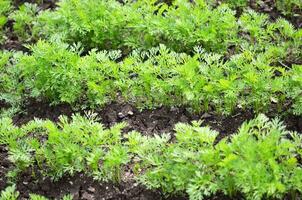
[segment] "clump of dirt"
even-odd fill
[[[301,134],[302,134],[302,116],[299,116],[289,115],[287,116],[282,119],[284,122],[288,130],[295,131],[296,131]]]

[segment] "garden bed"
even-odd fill
[[[151,200],[155,199],[178,200],[191,200],[272,199],[297,200],[302,197],[302,5],[298,0],[278,1],[190,0],[186,1],[161,0],[157,1],[75,0],[0,0],[0,200],[28,199],[33,200],[57,199],[106,200]]]

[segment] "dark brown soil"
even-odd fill
[[[132,105],[124,103],[124,104],[113,103],[93,112],[97,113],[101,123],[103,123],[107,128],[118,122],[127,122],[128,126],[125,130],[126,132],[135,130],[145,134],[165,133],[172,132],[175,124],[180,122],[189,123],[194,120],[203,120],[203,125],[207,125],[220,133],[220,138],[227,136],[236,132],[237,130],[244,121],[252,119],[256,116],[252,111],[246,110],[247,111],[237,110],[233,115],[227,116],[219,115],[212,113],[193,114],[189,112],[184,108],[168,108],[164,107],[151,110],[144,110],[140,112]],[[45,119],[49,119],[57,122],[60,115],[65,115],[69,117],[74,113],[75,113],[69,105],[64,105],[50,106],[48,103],[44,102],[29,101],[25,106],[23,112],[14,117],[14,124],[19,125],[26,123],[35,118]],[[288,129],[302,133],[302,117],[294,116],[289,114],[284,117],[281,117]],[[271,118],[277,117],[274,110],[266,114]],[[85,111],[80,111],[81,115],[85,115]]]
[[[168,108],[164,107],[151,110],[145,110],[141,112],[134,107],[128,104],[110,104],[103,109],[97,112],[99,117],[101,118],[101,121],[107,128],[118,122],[124,121],[128,123],[128,128],[125,129],[126,132],[134,130],[138,131],[144,134],[173,133],[173,131],[175,124],[180,122],[185,123],[189,123],[194,120],[201,120],[203,121],[202,125],[209,126],[213,129],[219,132],[218,140],[235,133],[243,122],[255,118],[256,116],[252,111],[246,110],[247,111],[238,110],[229,116],[218,115],[213,113],[209,113],[193,114],[189,112],[184,108]],[[302,118],[297,116],[287,115],[281,118],[289,130],[296,131],[302,133]],[[271,118],[275,118],[277,112],[272,111],[266,115]]]
[[[63,177],[60,181],[54,182],[48,178],[43,180],[33,180],[29,174],[23,174],[17,185],[18,190],[23,198],[28,198],[30,193],[40,194],[47,197],[51,199],[58,199],[62,197],[67,194],[71,194],[74,200],[80,199],[83,200],[92,200],[96,199],[109,200],[146,200],[163,199],[164,195],[157,191],[151,191],[144,188],[139,185],[134,183],[134,181],[122,182],[121,184],[117,185],[109,183],[102,183],[95,181],[91,178],[85,176],[81,174],[77,174],[76,176],[72,177]],[[180,200],[188,198],[182,197],[175,197],[170,199]]]
[[[1,45],[0,46],[0,50],[7,50],[12,51],[10,50],[18,51],[22,51],[26,52],[28,51],[23,45],[21,41],[14,35],[13,30],[13,21],[9,20],[6,24],[4,28],[6,31],[6,38],[5,42]]]
[[[7,181],[6,177],[8,170],[9,172],[10,163],[8,159],[8,152],[5,146],[1,145],[0,146],[0,191],[2,190],[6,187]]]
[[[28,199],[30,194],[39,194],[51,199],[60,199],[64,196],[69,194],[72,195],[74,200],[93,200],[97,199],[106,200],[172,200],[188,200],[189,198],[185,195],[172,196],[168,196],[164,195],[161,191],[157,190],[149,190],[135,182],[130,172],[129,171],[129,175],[125,174],[125,178],[122,182],[118,184],[99,182],[93,179],[82,174],[77,174],[72,177],[68,176],[64,177],[57,181],[53,181],[48,178],[42,178],[34,179],[32,175],[32,171],[28,170],[22,174],[17,182],[17,188],[20,193],[20,197],[23,198]],[[218,194],[213,197],[208,198],[208,200],[236,200],[241,198],[228,198],[222,194]],[[36,172],[35,172],[36,177],[44,177]]]
[[[17,7],[26,2],[30,3],[34,3],[38,4],[40,9],[43,10],[48,9],[52,9],[56,7],[56,2],[59,0],[41,0],[43,1],[39,0],[14,0],[14,4],[16,8]]]
[[[188,112],[185,108],[168,108],[164,107],[151,110],[145,110],[141,112],[129,104],[121,104],[113,103],[102,108],[104,109],[94,111],[99,116],[100,120],[107,128],[119,122],[127,122],[128,126],[125,130],[125,132],[135,130],[145,134],[166,133],[173,132],[175,124],[180,122],[189,123],[194,120],[203,120],[203,125],[207,125],[220,132],[220,137],[222,137],[235,133],[239,126],[245,121],[253,118],[254,116],[252,112],[246,111],[238,111],[233,115],[227,117],[210,113],[193,114]],[[65,115],[69,117],[74,113],[69,105],[65,105],[49,106],[49,103],[31,101],[26,106],[23,112],[14,117],[14,124],[19,125],[24,124],[35,118],[44,119],[49,119],[57,122],[60,115]],[[85,116],[85,111],[81,111],[80,113]]]
[[[17,115],[13,118],[15,124],[17,125],[21,125],[26,123],[34,119],[35,118],[44,119],[48,119],[52,121],[58,121],[59,116],[62,115],[71,116],[73,112],[70,106],[68,105],[63,105],[51,106],[47,103],[43,102],[39,102],[31,100],[29,100],[24,106],[23,110]]]
[[[276,5],[276,1],[279,1],[277,0],[264,0],[260,1],[254,0],[250,0],[249,3],[249,5],[250,7],[258,12],[265,13],[269,15],[272,21],[273,20],[274,21],[281,17],[286,19],[290,22],[297,28],[301,28],[302,26],[302,11],[301,9],[297,9],[293,11],[295,12],[290,15],[292,16],[286,16],[281,13],[277,8]]]
[[[287,129],[292,131],[296,131],[301,134],[302,134],[302,116],[298,116],[291,115],[284,117],[283,120],[285,124],[287,127]]]
[[[0,112],[1,110],[1,109],[5,109],[9,108],[9,104],[8,106],[4,101],[0,100]]]
[[[111,104],[106,107],[100,111],[98,113],[101,119],[101,122],[108,127],[112,126],[114,123],[123,121],[127,122],[129,126],[125,131],[130,131],[135,130],[140,132],[144,134],[167,133],[173,133],[173,131],[175,124],[180,122],[185,123],[189,123],[194,120],[203,120],[203,125],[207,125],[216,130],[220,133],[220,138],[221,138],[234,133],[242,123],[246,120],[252,119],[254,116],[252,113],[247,111],[243,112],[238,111],[236,114],[227,117],[213,114],[214,113],[209,113],[193,114],[189,112],[184,108],[168,108],[164,107],[151,110],[145,110],[140,112],[135,108],[128,104]]]
[[[59,199],[68,194],[72,195],[74,200],[92,200],[96,199],[107,200],[161,200],[159,199],[168,200],[186,200],[189,198],[186,196],[175,196],[169,197],[165,195],[159,191],[152,191],[145,188],[136,183],[132,180],[126,182],[124,181],[118,185],[110,183],[103,183],[96,181],[91,178],[87,177],[82,174],[78,174],[73,177],[63,177],[60,181],[55,182],[47,178],[43,180],[42,179],[36,180],[32,179],[29,174],[24,173],[18,181],[17,184],[17,188],[20,193],[20,197],[27,199],[31,193],[33,193],[45,196],[51,199]],[[208,200],[232,200],[224,195],[220,194],[213,197],[208,198]],[[234,198],[231,199],[236,200]]]

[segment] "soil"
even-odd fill
[[[189,123],[194,120],[203,120],[203,125],[207,125],[220,133],[220,138],[221,138],[234,133],[242,123],[246,120],[252,119],[254,116],[251,112],[247,111],[243,112],[237,111],[233,116],[221,116],[210,113],[193,114],[189,112],[184,108],[168,108],[164,107],[151,110],[146,110],[140,111],[130,104],[123,104],[113,103],[106,106],[102,109],[94,111],[100,120],[100,122],[108,128],[119,122],[127,122],[128,126],[123,131],[128,132],[134,130],[146,135],[149,134],[173,133],[173,131],[175,124],[180,122]],[[74,113],[69,105],[63,105],[51,106],[45,102],[39,102],[31,101],[25,106],[24,111],[13,118],[15,125],[22,125],[36,118],[43,119],[48,119],[57,122],[61,114],[69,117]],[[80,111],[79,114],[85,115],[85,111]]]
[[[0,100],[0,112],[2,109],[6,109],[9,108],[9,104],[8,106],[7,103],[4,101]]]
[[[42,195],[51,199],[58,199],[62,198],[65,194],[71,194],[74,200],[93,200],[97,199],[106,200],[161,200],[159,199],[168,200],[188,200],[188,196],[174,196],[166,197],[162,192],[158,191],[152,191],[145,188],[136,183],[132,180],[124,181],[118,185],[110,183],[101,183],[90,178],[82,174],[77,174],[72,177],[64,177],[60,180],[56,182],[53,181],[48,178],[44,179],[36,179],[31,178],[31,172],[22,174],[20,178],[17,183],[17,187],[19,192],[22,199],[28,199],[30,193]],[[232,200],[224,195],[220,194],[213,197],[208,198],[208,200]],[[234,198],[231,199],[236,200]]]
[[[10,165],[11,165],[8,159],[8,152],[6,147],[2,145],[0,145],[0,191],[3,190],[6,186],[7,182],[6,175],[9,170]]]
[[[41,0],[43,1],[39,0],[14,0],[14,6],[17,7],[22,4],[26,2],[31,3],[35,3],[39,5],[40,10],[50,9],[54,9],[56,6],[56,2],[59,0]]]
[[[102,109],[96,110],[94,111],[100,120],[106,127],[110,127],[116,123],[121,122],[127,122],[128,126],[125,130],[125,132],[135,130],[140,132],[143,134],[156,134],[173,132],[174,125],[179,122],[188,123],[194,120],[203,120],[203,126],[209,126],[213,129],[218,131],[220,134],[219,138],[223,138],[236,132],[240,126],[244,121],[252,119],[256,116],[252,111],[248,110],[243,111],[239,110],[235,111],[233,115],[227,116],[219,115],[209,112],[210,113],[193,114],[189,112],[184,108],[170,108],[164,107],[151,110],[146,110],[140,111],[130,104],[124,103],[113,103],[106,106]],[[55,106],[51,106],[46,102],[38,102],[31,100],[24,106],[23,112],[16,115],[13,119],[16,125],[21,125],[26,123],[35,118],[48,119],[57,122],[60,115],[65,115],[69,117],[74,113],[76,113],[68,104],[63,104]],[[302,117],[295,116],[288,114],[280,119],[284,121],[284,122],[288,130],[296,131],[302,133]],[[271,118],[277,117],[274,110],[273,110],[266,115]],[[85,111],[81,111],[79,113],[85,116]]]
[[[147,200],[162,199],[164,195],[157,191],[151,191],[144,188],[139,185],[134,183],[134,181],[123,182],[117,185],[110,183],[102,183],[95,181],[91,178],[87,177],[82,174],[78,174],[73,177],[63,177],[60,181],[54,182],[48,178],[44,179],[33,180],[30,175],[30,173],[24,173],[21,177],[17,184],[18,190],[23,198],[28,198],[30,193],[33,193],[45,196],[51,199],[58,199],[62,198],[65,194],[71,194],[74,200],[80,199],[83,200],[91,200],[95,199],[110,200]],[[171,198],[165,198],[170,199],[181,200],[188,199],[185,197],[175,197]]]
[[[28,100],[24,105],[21,112],[14,117],[13,119],[15,124],[17,125],[21,125],[26,123],[34,119],[35,118],[44,119],[48,119],[52,121],[57,122],[60,115],[62,115],[71,116],[73,112],[70,106],[68,105],[61,104],[61,105],[54,106],[50,106],[49,103],[44,102],[40,102],[32,100]]]
[[[253,9],[259,12],[265,13],[269,15],[272,21],[273,20],[274,21],[281,17],[286,19],[291,22],[294,26],[297,29],[302,27],[302,10],[300,9],[298,9],[294,10],[294,14],[291,16],[286,16],[281,13],[276,7],[276,1],[278,0],[265,0],[258,2],[260,1],[254,0],[250,0],[249,6]]]
[[[23,45],[21,41],[19,41],[18,37],[15,36],[13,32],[13,21],[11,20],[9,20],[5,26],[4,28],[6,31],[6,38],[5,43],[3,43],[0,47],[1,50],[7,50],[12,51],[10,50],[18,51],[22,51],[26,52],[28,51]]]
[[[219,139],[234,133],[238,128],[245,120],[251,119],[255,116],[250,112],[239,112],[231,116],[226,117],[217,115],[210,113],[193,114],[189,112],[184,108],[170,108],[164,107],[151,110],[144,110],[140,112],[134,107],[128,104],[111,104],[106,107],[100,111],[98,113],[102,123],[107,127],[109,127],[118,122],[122,122],[123,121],[128,123],[128,128],[124,129],[127,132],[134,130],[138,131],[143,134],[148,135],[152,134],[170,133],[174,133],[174,128],[175,124],[180,122],[185,123],[189,123],[194,120],[203,120],[203,126],[209,126],[220,133]]]

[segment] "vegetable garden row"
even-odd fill
[[[0,200],[27,199],[159,199],[290,199],[294,200],[302,198],[302,90],[302,0],[249,1],[183,0],[162,1],[156,0],[119,1],[115,0],[40,0],[24,2],[15,0],[0,0],[0,160]],[[155,123],[163,122],[165,118],[171,119],[174,129],[167,132],[150,130],[148,122],[154,115],[159,115]],[[110,124],[103,123],[109,107],[120,105],[120,111]],[[145,133],[125,121],[133,119],[139,115],[143,116],[139,126],[147,126]],[[59,191],[52,189],[60,182],[69,183],[71,178],[80,184],[77,188],[69,185]],[[51,119],[48,114],[38,115],[39,109],[45,114],[56,110],[65,115]],[[173,113],[182,108],[192,117],[181,120],[188,115],[183,113],[180,121]],[[102,192],[99,186],[110,184],[118,190],[106,189]],[[224,133],[220,131],[220,126],[229,126],[231,131]],[[125,103],[138,111],[128,110],[123,114]],[[122,192],[121,186],[125,183],[132,187]],[[49,179],[50,188],[43,189],[43,183]],[[64,113],[61,107],[68,107],[72,112]],[[161,113],[161,109],[171,110],[167,114]],[[241,117],[246,113],[251,113],[252,117]],[[238,121],[245,121],[237,130]],[[222,125],[212,119],[222,119]],[[25,119],[19,123],[15,120],[21,117]],[[217,123],[216,127],[206,126]],[[36,110],[32,114],[27,110]],[[37,116],[44,119],[32,119]],[[109,114],[116,114],[109,109]]]

